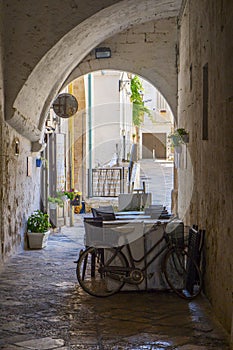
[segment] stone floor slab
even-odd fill
[[[23,347],[29,349],[38,350],[36,349],[42,350],[57,349],[65,344],[63,339],[54,339],[49,337],[45,337],[47,338],[34,339],[22,342],[16,343],[15,345],[22,348]]]

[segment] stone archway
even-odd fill
[[[51,102],[59,91],[64,82],[74,69],[94,47],[108,38],[136,24],[144,23],[153,20],[177,16],[180,8],[181,0],[175,0],[168,5],[162,1],[148,0],[143,1],[139,0],[125,0],[102,10],[84,21],[65,35],[61,40],[50,49],[33,70],[15,99],[13,106],[14,112],[13,116],[7,116],[7,122],[23,135],[33,142],[38,142],[43,134],[43,127]]]
[[[99,46],[112,48],[112,55],[111,59],[97,60],[93,52],[86,56],[72,72],[64,83],[63,87],[78,77],[94,71],[110,69],[111,70],[127,71],[140,76],[157,88],[167,101],[176,119],[177,101],[177,71],[176,62],[177,28],[176,17],[161,19],[157,21],[150,21],[145,24],[137,25],[111,37],[104,41]]]

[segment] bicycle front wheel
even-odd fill
[[[106,297],[114,294],[118,292],[124,286],[124,282],[117,270],[128,266],[128,262],[126,258],[122,252],[117,251],[113,248],[98,248],[90,247],[81,254],[78,260],[76,272],[79,283],[83,290],[93,296],[100,297]],[[115,272],[111,273],[111,268],[113,271],[115,267]],[[104,271],[105,265],[108,272]]]
[[[202,279],[200,270],[197,264],[193,258],[184,250],[172,249],[167,252],[165,256],[163,264],[163,270],[165,278],[170,288],[179,296],[185,299],[192,299],[199,295],[201,291],[202,287]]]

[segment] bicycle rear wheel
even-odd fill
[[[122,252],[117,251],[113,248],[98,248],[90,247],[81,254],[78,260],[76,272],[79,283],[83,290],[93,296],[100,297],[106,297],[112,295],[116,293],[123,287],[124,283],[123,279],[120,273],[117,272],[117,268],[123,268],[128,266],[128,262],[126,258]],[[108,270],[113,269],[113,271],[115,266],[116,271],[114,272],[104,272],[104,267],[106,266]]]
[[[163,264],[163,270],[165,278],[168,284],[173,291],[179,296],[185,299],[192,299],[199,295],[201,291],[202,287],[202,278],[200,270],[197,264],[193,258],[184,250],[172,249],[167,252],[165,256]]]

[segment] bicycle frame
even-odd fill
[[[172,248],[173,245],[170,242],[167,234],[164,230],[162,237],[140,258],[139,259],[135,259],[132,254],[132,252],[129,244],[123,245],[124,246],[114,248],[115,250],[115,254],[113,254],[112,258],[105,264],[104,268],[105,272],[108,270],[107,267],[113,261],[117,254],[119,252],[120,252],[125,246],[127,251],[129,259],[129,266],[127,267],[116,267],[116,270],[123,272],[128,272],[136,268],[135,263],[139,263],[144,261],[145,263],[144,267],[139,269],[143,272],[165,251]],[[159,244],[164,241],[165,241],[165,245],[147,262],[146,263],[146,259],[159,245]],[[110,266],[109,270],[111,271],[115,270],[115,267],[111,266]],[[152,231],[153,232],[152,228],[150,231],[146,232],[146,234],[147,234]]]
[[[126,247],[129,258],[130,265],[134,268],[135,268],[135,263],[145,262],[145,266],[143,268],[139,269],[143,272],[160,256],[163,252],[172,247],[171,246],[170,242],[166,239],[166,235],[168,235],[164,232],[162,237],[144,254],[141,258],[137,259],[134,258],[129,244],[126,245]],[[146,258],[159,246],[161,242],[162,242],[164,241],[166,242],[164,246],[147,262],[146,263]]]

